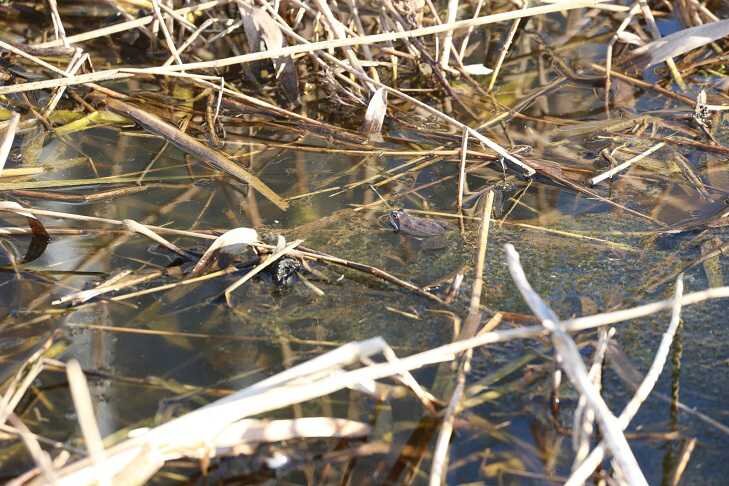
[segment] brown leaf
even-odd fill
[[[44,226],[37,217],[17,203],[10,201],[0,201],[0,212],[10,212],[26,218],[27,223],[31,230],[33,236],[46,239],[50,239],[50,236]]]

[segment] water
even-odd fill
[[[301,282],[278,289],[265,274],[237,289],[228,308],[221,294],[240,274],[115,302],[102,298],[76,309],[50,304],[71,291],[91,287],[125,269],[137,274],[170,268],[177,257],[150,241],[107,224],[40,216],[46,227],[82,230],[80,234],[54,236],[38,258],[21,264],[31,239],[26,236],[3,236],[0,308],[5,316],[0,342],[5,380],[53,334],[63,361],[76,357],[87,371],[96,415],[102,435],[158,423],[345,343],[381,335],[402,357],[452,341],[452,321],[441,306],[361,272],[317,263],[308,278],[325,293],[321,297]],[[468,265],[463,291],[449,311],[463,318],[468,308],[478,227],[469,220],[464,234],[449,232],[446,249],[430,251],[388,229],[379,219],[388,207],[357,211],[357,206],[377,203],[377,196],[364,184],[336,195],[335,190],[295,199],[285,214],[260,197],[155,138],[112,126],[39,139],[36,131],[25,132],[15,148],[27,157],[11,166],[43,167],[42,174],[13,181],[2,189],[49,191],[59,182],[113,176],[135,179],[155,160],[146,178],[149,190],[96,201],[58,201],[7,191],[6,198],[39,209],[185,229],[208,230],[254,227],[263,235],[303,238],[307,247],[383,269],[425,287]],[[671,296],[672,283],[648,292],[647,285],[700,256],[694,235],[657,238],[645,233],[657,227],[648,221],[537,177],[503,224],[493,224],[489,236],[483,305],[493,310],[530,314],[507,274],[503,244],[515,244],[533,286],[563,319]],[[563,386],[558,424],[550,411],[552,356],[548,342],[528,339],[476,350],[466,396],[475,402],[458,416],[451,445],[449,483],[546,484],[569,475],[572,455],[569,433],[576,395],[568,385]],[[438,425],[410,395],[380,403],[359,392],[343,391],[325,398],[275,412],[275,418],[325,415],[364,421],[374,428],[367,441],[310,441],[263,447],[251,458],[228,462],[212,471],[213,478],[227,476],[257,484],[273,478],[282,483],[338,484],[343,476],[351,483],[426,483]],[[727,319],[723,300],[686,308],[672,357],[656,388],[629,429],[632,447],[651,484],[666,483],[688,438],[699,440],[684,474],[684,484],[721,484],[729,469],[725,459],[726,434],[696,416],[674,410],[670,396],[725,424]],[[271,123],[231,137],[230,151],[282,196],[292,197],[360,181],[418,157],[409,144],[392,141],[388,146],[402,155],[359,154],[253,146],[250,154],[247,135],[280,142],[292,141],[290,131]],[[672,145],[597,193],[667,223],[683,219],[705,203],[671,161],[680,152],[717,197],[729,184],[719,168],[722,156]],[[627,143],[638,153],[649,143],[624,132],[595,131],[580,135],[560,134],[551,125],[519,120],[511,134],[515,142],[535,147],[535,156],[571,166],[573,178],[594,174],[600,150]],[[64,375],[51,367],[40,375],[15,411],[35,433],[78,449],[83,447]],[[459,155],[437,155],[434,164],[378,188],[386,196],[450,177],[444,181],[393,200],[393,206],[453,213]],[[646,372],[669,318],[666,313],[617,326],[616,341],[640,372]],[[578,121],[602,119],[602,92],[568,84],[529,113]],[[632,393],[609,366],[605,368],[604,395],[612,411],[619,412]],[[3,454],[2,476],[9,479],[33,466],[25,451],[9,440]],[[467,183],[472,190],[501,181],[501,169],[495,164],[471,174]],[[194,465],[177,463],[160,472],[158,483],[184,477],[197,482],[200,472]],[[292,464],[277,472],[261,471],[261,460],[276,448],[290,455]],[[638,111],[677,107],[650,93],[635,92]],[[686,292],[707,288],[707,273],[701,265],[686,271]],[[89,195],[120,187],[87,182],[58,192]],[[207,240],[168,237],[184,249],[199,250]],[[436,382],[436,368],[416,371],[415,376],[427,388]],[[519,76],[507,71],[500,96],[506,101]],[[590,358],[593,332],[576,337],[586,358]],[[177,273],[141,285],[137,290],[181,279]],[[416,137],[409,129],[391,126],[393,136]],[[3,215],[4,225],[22,226],[22,219]],[[724,239],[727,230],[718,228],[710,233]],[[720,259],[717,270],[726,274],[726,259]],[[322,139],[309,137],[308,142],[327,145]],[[474,95],[474,105],[486,102]]]

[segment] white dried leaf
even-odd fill
[[[645,41],[641,37],[634,33],[625,31],[622,31],[617,33],[617,39],[622,42],[628,44],[639,46],[645,45]]]
[[[190,256],[188,253],[173,243],[154,232],[146,226],[130,219],[126,219],[122,221],[127,229],[133,232],[141,234],[149,238],[172,251],[186,258]]]
[[[472,64],[463,66],[465,72],[470,75],[475,76],[489,75],[489,74],[493,73],[493,70],[489,68],[482,64]]]
[[[375,91],[369,103],[365,114],[364,121],[361,127],[361,132],[367,135],[371,139],[382,139],[381,132],[387,109],[387,97],[384,88],[380,88]]]
[[[729,19],[723,20],[695,27],[684,29],[635,49],[631,54],[629,64],[643,69],[660,63],[669,58],[675,57],[710,43],[725,36],[729,35]]]
[[[229,254],[233,254],[240,251],[242,248],[251,246],[258,242],[258,235],[255,229],[242,227],[231,230],[226,232],[215,240],[199,260],[191,272],[191,275],[197,275],[206,267],[216,253],[221,251]]]

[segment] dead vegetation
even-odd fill
[[[555,434],[571,438],[571,445],[544,444],[542,470],[526,467],[519,457],[493,462],[490,450],[476,456],[482,477],[511,476],[577,485],[590,481],[645,485],[661,476],[642,467],[630,445],[629,424],[656,385],[678,334],[682,307],[729,296],[718,262],[728,246],[720,237],[706,240],[728,222],[726,168],[716,163],[729,152],[722,116],[727,107],[726,44],[729,20],[719,20],[721,7],[694,1],[667,3],[562,0],[539,3],[462,1],[334,2],[172,1],[32,2],[11,1],[0,4],[0,131],[0,216],[26,225],[0,227],[10,281],[41,281],[51,289],[7,309],[3,331],[13,338],[32,328],[34,339],[14,348],[4,377],[0,422],[11,458],[31,457],[36,467],[11,479],[13,484],[140,484],[151,478],[187,481],[197,473],[213,482],[240,476],[225,469],[224,457],[259,459],[258,469],[278,470],[298,461],[315,484],[309,464],[345,463],[390,451],[384,440],[368,442],[374,424],[325,413],[311,418],[300,405],[347,389],[380,402],[413,396],[426,413],[386,480],[405,484],[417,480],[443,485],[452,462],[475,460],[449,456],[449,446],[462,414],[490,400],[488,379],[470,380],[475,350],[528,339],[544,343],[542,374],[552,393],[545,401]],[[181,397],[204,391],[216,400],[148,427],[129,427],[110,439],[102,437],[86,379],[106,371],[82,367],[66,347],[73,329],[187,340],[264,342],[266,337],[208,333],[200,321],[192,332],[68,321],[74,313],[93,312],[225,282],[210,307],[237,317],[256,302],[235,301],[242,288],[265,274],[279,290],[298,284],[317,299],[336,291],[333,267],[355,274],[354,282],[415,298],[421,307],[383,305],[392,315],[420,322],[441,314],[453,322],[452,342],[429,349],[391,347],[383,338],[363,334],[350,343],[280,334],[287,369],[240,389],[219,390],[145,378],[112,379],[172,390]],[[533,317],[486,298],[497,286],[490,233],[494,226],[555,237],[639,262],[663,238],[690,233],[702,253],[687,260],[678,249],[632,286],[617,310],[591,309],[584,294],[585,317],[561,318],[529,282],[535,279],[510,243],[504,247],[509,274]],[[418,276],[307,245],[331,227],[357,217],[374,232],[382,230],[383,212],[406,206],[416,223],[416,213],[445,220],[436,233],[457,232],[444,246],[396,221],[394,229],[429,250],[447,248],[457,238],[471,261],[432,286]],[[649,368],[620,414],[602,393],[603,367],[617,356],[616,324],[667,310],[672,313]],[[34,384],[41,374],[65,371],[84,447],[56,443],[41,425],[28,428],[29,399],[50,403]],[[530,206],[525,197],[537,188],[543,198],[548,187],[632,222],[633,233],[603,226],[590,233],[550,226],[556,212]],[[78,135],[104,127],[141,145],[153,140],[162,144],[141,170],[126,172],[91,155]],[[29,266],[41,260],[54,238],[112,238],[67,275]],[[217,194],[211,191],[193,225],[177,225],[175,215],[186,202],[203,198],[202,186],[213,182],[245,217],[222,210],[230,226],[199,224]],[[71,207],[154,195],[169,188],[178,195],[143,218],[104,216]],[[133,240],[180,259],[168,267],[128,256],[128,267],[97,273],[93,265]],[[289,216],[314,198],[348,198],[338,212],[313,218]],[[679,456],[663,482],[679,484],[698,439],[686,434]],[[353,161],[344,169],[309,173],[301,161],[308,155]],[[674,397],[670,406],[701,421],[726,440],[727,427]],[[713,289],[683,293],[683,274],[702,265]],[[308,360],[291,354],[290,344],[336,348]],[[308,438],[338,439],[340,447],[308,455]],[[39,164],[51,140],[74,157]],[[490,418],[469,414],[468,424],[503,438]],[[271,167],[290,162],[296,181],[271,176]],[[576,391],[567,426],[560,400],[565,390]],[[432,387],[410,373],[437,364]],[[173,146],[183,155],[177,167],[158,163]],[[82,270],[98,276],[91,289],[78,286]],[[533,222],[520,222],[511,216],[521,210],[538,214]],[[276,420],[274,411],[292,407],[298,417]],[[661,35],[661,20],[680,21],[669,35]],[[350,483],[346,465],[332,482]],[[262,445],[282,442],[293,444],[282,452]],[[12,242],[31,240],[23,256]],[[433,190],[448,194],[431,205]],[[663,301],[651,293],[661,290],[672,295]],[[680,367],[680,352],[673,346],[674,366]],[[63,175],[81,166],[85,176]],[[560,454],[569,456],[568,465],[556,465]],[[287,217],[292,227],[274,226]]]

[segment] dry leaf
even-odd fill
[[[710,43],[725,36],[729,35],[729,19],[727,19],[679,31],[667,36],[649,43],[632,51],[630,59],[626,62],[629,66],[644,69],[660,63],[669,58],[675,57]]]
[[[368,136],[368,139],[380,141],[382,140],[381,132],[387,108],[386,92],[383,88],[379,88],[374,93],[369,103],[360,131]]]
[[[638,35],[631,32],[624,31],[620,31],[617,35],[617,39],[624,43],[639,46],[645,45],[645,41]]]
[[[126,219],[122,221],[127,229],[133,232],[141,234],[185,258],[189,258],[190,254],[173,243],[154,232],[146,226],[130,219]]]
[[[44,226],[37,217],[17,203],[10,201],[0,201],[0,211],[11,212],[21,216],[25,217],[34,237],[49,239],[51,238]]]
[[[488,75],[494,72],[489,68],[482,64],[471,64],[463,66],[464,71],[468,74],[474,76]]]
[[[191,271],[191,277],[200,274],[207,266],[215,254],[220,251],[224,251],[227,253],[233,253],[241,250],[242,247],[247,247],[253,245],[258,242],[258,235],[255,229],[242,227],[231,230],[226,232],[215,240],[203,255]]]
[[[250,48],[256,52],[264,50],[275,50],[287,46],[286,40],[279,26],[273,18],[262,8],[244,8],[243,25]],[[284,94],[292,103],[296,103],[299,97],[298,72],[291,56],[272,59],[276,75]]]

